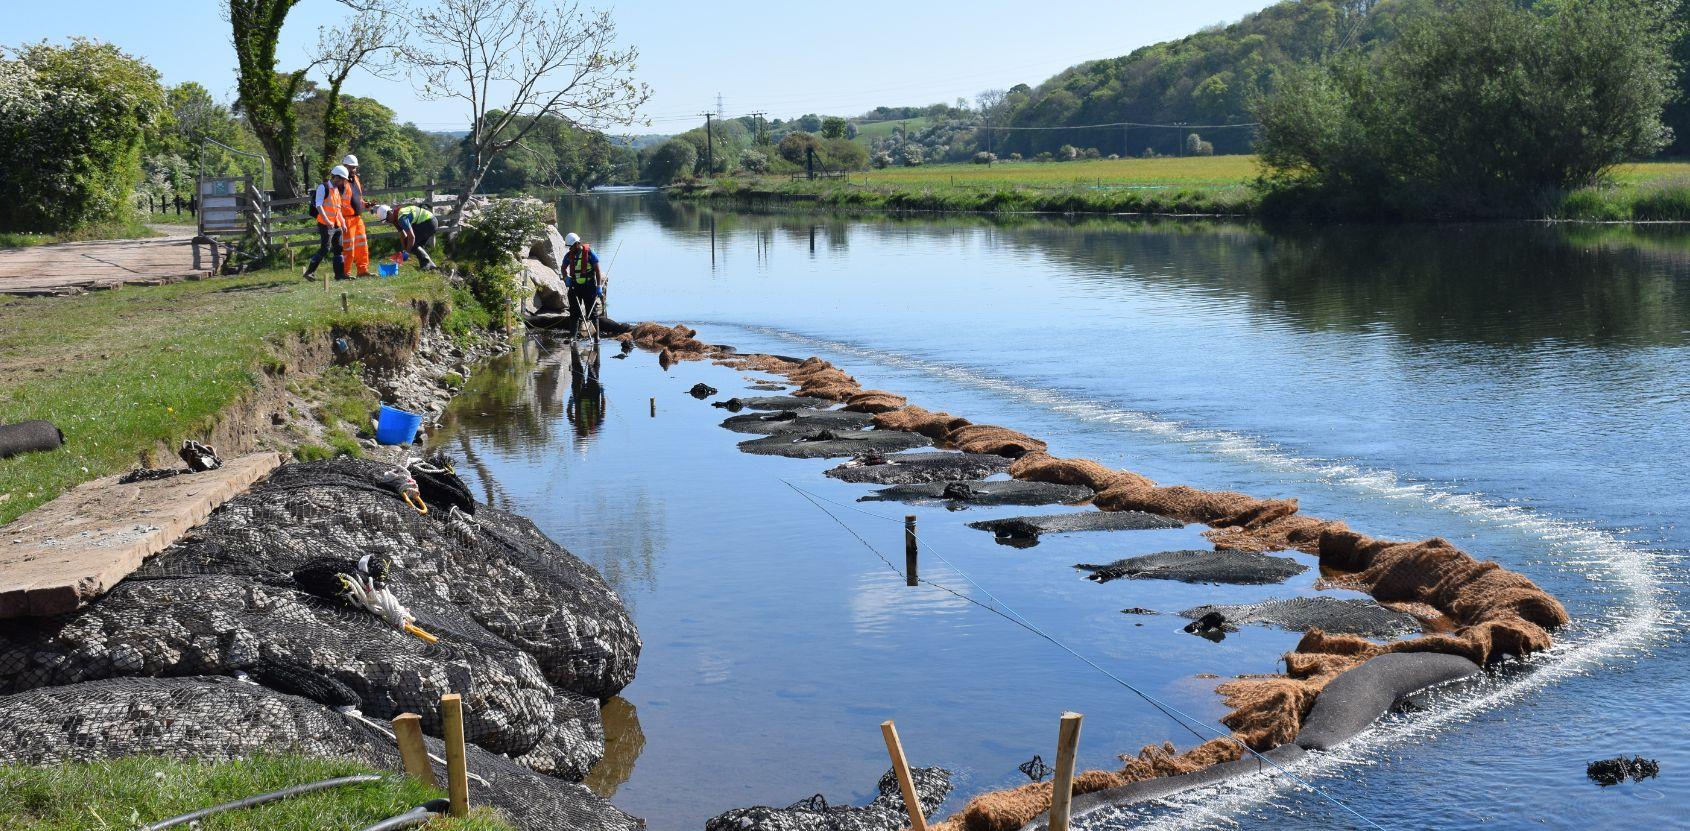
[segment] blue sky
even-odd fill
[[[729,116],[759,110],[779,119],[811,112],[853,115],[878,105],[930,104],[1022,82],[1035,84],[1067,66],[1089,59],[1118,56],[1140,46],[1185,35],[1212,24],[1230,22],[1272,3],[1261,0],[1074,0],[1061,3],[857,0],[853,3],[625,0],[601,5],[612,8],[622,41],[641,50],[638,77],[654,89],[644,113],[653,123],[629,131],[669,133],[689,128],[704,109],[715,109],[718,92]],[[50,3],[9,2],[0,39],[4,45],[81,35],[113,42],[157,66],[167,83],[197,80],[225,101],[234,98],[235,61],[218,0],[62,0]],[[356,75],[347,83],[349,93],[377,98],[424,129],[458,129],[468,121],[462,103],[421,100],[409,83]],[[334,0],[304,0],[289,17],[280,53],[284,68],[301,64],[320,27],[346,18],[346,9]]]

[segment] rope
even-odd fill
[[[272,792],[260,794],[198,810],[145,826],[141,831],[161,831],[223,812],[251,807],[295,796],[345,785],[367,783],[382,780],[381,775],[363,774],[335,778],[316,782],[296,785]]]
[[[954,564],[934,547],[922,542],[919,536],[912,533],[919,544],[1002,609],[988,605],[943,585],[918,577],[918,582],[932,586],[999,616],[1056,646],[1136,695],[1203,742],[1208,739],[1190,725],[1195,724],[1213,733],[1216,737],[1231,740],[1256,759],[1259,765],[1266,763],[1288,778],[1351,815],[1367,827],[1384,831],[1383,827],[1320,788],[1294,775],[1276,762],[1250,747],[1236,737],[1163,702],[1140,689],[1036,626]],[[902,524],[902,520],[874,513],[811,493],[781,478],[782,482],[832,519],[872,552],[896,573],[902,575],[892,561],[820,503],[824,502],[882,520]]]

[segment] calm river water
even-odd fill
[[[1159,480],[1301,500],[1304,512],[1401,540],[1437,535],[1528,575],[1566,602],[1575,620],[1554,653],[1391,719],[1367,738],[1295,772],[1384,828],[1676,827],[1690,792],[1690,654],[1682,640],[1690,432],[1690,230],[1535,227],[1362,227],[1280,232],[1231,223],[881,218],[715,212],[646,195],[606,194],[566,200],[559,215],[611,264],[613,317],[697,325],[706,340],[784,354],[825,356],[869,386],[906,393],[912,402],[1039,435],[1060,455],[1088,456]],[[833,804],[866,800],[887,763],[876,724],[895,718],[912,761],[957,772],[950,811],[973,793],[1026,781],[1015,766],[1037,753],[1051,760],[1061,711],[1085,712],[1081,765],[1099,767],[1150,742],[1195,740],[1116,683],[981,609],[933,588],[908,589],[872,552],[782,482],[846,504],[869,490],[820,476],[831,463],[741,455],[715,409],[684,394],[697,381],[743,396],[749,382],[737,372],[697,362],[662,371],[648,353],[597,361],[553,344],[533,344],[473,379],[441,437],[486,499],[521,512],[604,572],[631,607],[646,643],[637,680],[606,711],[612,750],[591,784],[658,829],[694,829],[729,807],[791,803],[819,791]],[[1135,685],[1202,719],[1219,718],[1218,677],[1270,671],[1297,635],[1253,628],[1214,644],[1179,632],[1179,609],[1313,593],[1312,572],[1279,587],[1217,587],[1137,581],[1091,584],[1069,566],[1204,544],[1194,530],[1055,536],[1030,549],[1004,548],[963,522],[1029,510],[915,508],[926,544],[1019,611]],[[1089,827],[1357,827],[1354,817],[1300,788],[1254,784],[1088,822]],[[1585,762],[1622,753],[1659,758],[1660,779],[1603,789],[1584,778]],[[902,549],[899,522],[832,507],[855,532],[889,557]],[[924,559],[923,574],[979,598],[952,568]],[[897,520],[905,506],[866,502],[865,509]]]

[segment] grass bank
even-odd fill
[[[66,232],[52,233],[0,232],[0,249],[20,248],[53,243],[125,239],[139,239],[160,236],[139,218],[121,222],[97,223]]]
[[[43,767],[0,766],[0,805],[4,805],[4,827],[12,831],[123,831],[206,807],[299,784],[376,771],[355,762],[281,755],[265,756],[222,763],[180,761],[144,756]],[[360,828],[403,813],[444,793],[404,777],[388,774],[379,782],[342,787],[214,816],[195,825],[208,831],[312,831]],[[441,818],[427,826],[438,831],[512,831],[495,811],[473,808],[468,818]]]
[[[741,203],[786,202],[844,208],[955,212],[1029,212],[1262,215],[1266,210],[1260,193],[1251,185],[1260,173],[1254,155],[1174,158],[928,165],[852,173],[843,178],[808,180],[785,177],[723,177],[670,191],[683,198]],[[1607,184],[1567,193],[1543,214],[1518,218],[1587,221],[1690,221],[1690,162],[1661,161],[1618,166]]]
[[[337,282],[329,294],[286,268],[240,276],[154,287],[135,287],[63,298],[0,298],[0,423],[44,418],[58,425],[68,439],[63,449],[0,460],[0,526],[82,481],[131,469],[146,450],[207,432],[225,409],[256,391],[266,372],[277,370],[275,354],[291,338],[376,326],[413,332],[418,324],[410,300],[445,300],[449,292],[441,277],[405,268],[397,278]],[[447,328],[470,326],[457,318],[470,313],[454,311]],[[340,293],[349,298],[343,312]]]

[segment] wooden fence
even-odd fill
[[[222,258],[227,256],[238,240],[253,239],[265,252],[300,244],[311,246],[318,245],[317,221],[309,213],[312,196],[278,199],[261,189],[248,177],[209,177],[200,180],[198,188],[201,208],[198,219],[199,236],[194,245],[194,268],[201,269],[201,245],[209,245],[212,271],[217,272]],[[366,207],[372,207],[381,196],[400,197],[388,200],[397,207],[406,204],[421,204],[434,213],[438,232],[443,234],[455,228],[459,218],[453,205],[459,185],[430,183],[426,185],[370,189],[363,191]],[[397,237],[397,230],[366,215],[369,239]]]

